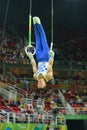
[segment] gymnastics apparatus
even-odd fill
[[[30,8],[29,23],[29,30],[30,28],[29,35],[29,44],[25,49],[25,51],[31,62],[31,63],[33,70],[33,75],[34,79],[38,81],[37,86],[39,88],[45,88],[46,86],[46,82],[50,81],[53,77],[53,65],[54,57],[54,53],[52,49],[53,45],[53,0],[52,3],[52,36],[51,47],[49,48],[47,41],[46,35],[43,27],[41,23],[41,21],[39,17],[33,17],[33,23],[35,35],[36,43],[36,48],[34,48],[31,44],[31,0],[30,2]],[[34,55],[35,53],[36,55],[36,60],[35,62]],[[33,49],[33,53],[32,51]]]

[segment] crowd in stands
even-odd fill
[[[53,49],[55,52],[55,59],[54,63],[56,66],[63,67],[61,66],[66,65],[67,68],[68,66],[67,64],[71,63],[69,62],[71,61],[80,61],[77,66],[81,67],[81,69],[86,70],[87,68],[86,62],[87,56],[87,45],[86,36],[86,32],[82,31],[83,32],[77,32],[67,31],[62,29],[60,30],[56,32],[55,33],[59,34],[57,35],[59,36],[55,35],[55,41],[59,40],[58,41],[57,43],[55,42],[53,48]],[[11,35],[6,34],[2,43],[2,40],[0,40],[1,44],[0,45],[0,62],[7,63],[12,63],[17,64],[15,63],[22,64],[29,64],[30,62],[28,57],[26,56],[24,48],[27,44],[27,38],[25,37],[23,38]],[[76,74],[76,73],[70,78],[78,79],[76,78],[83,80],[87,79],[87,74],[83,72],[79,72]],[[20,70],[15,69],[15,72],[13,69],[12,71],[16,77],[23,77],[32,76],[32,74],[31,72],[28,76],[28,71],[24,72],[23,69],[20,74],[19,71],[17,76],[16,70],[18,71]],[[56,79],[59,78],[58,76],[59,71],[56,75],[54,71],[54,75]],[[59,65],[59,60],[62,61],[69,61],[68,63],[64,62],[60,64]],[[75,64],[75,62],[72,66],[71,64],[71,68],[76,65]],[[81,65],[81,61],[85,62]],[[82,77],[80,73],[84,73]],[[61,71],[60,73],[59,75],[61,75]],[[70,65],[69,66],[70,68]]]
[[[66,89],[56,88],[58,87],[52,88],[54,87],[48,87],[42,90],[43,89],[39,89],[31,87],[28,91],[26,89],[24,94],[21,90],[20,92],[22,95],[23,96],[19,96],[15,99],[14,97],[10,99],[8,99],[1,94],[1,91],[0,94],[0,110],[5,112],[9,112],[29,114],[39,114],[43,113],[43,111],[47,112],[53,115],[53,116],[57,115],[57,113],[61,112],[63,114],[68,114],[66,109],[68,109],[63,105],[60,95],[59,97],[59,93],[60,89],[65,99],[65,103],[67,102],[71,107],[71,109],[75,111],[77,115],[82,114],[87,114],[87,90],[86,86],[85,88],[80,87],[78,90],[78,88]]]
[[[58,34],[59,35],[55,35],[54,46],[53,48],[55,52],[55,60],[68,60],[81,61],[85,61],[86,63],[87,55],[87,50],[86,52],[87,48],[86,33],[85,31],[79,32],[73,32],[69,30],[69,31],[61,29],[62,30],[60,30],[54,33]],[[3,41],[1,39],[0,42],[0,61],[5,61],[7,63],[16,63],[17,61],[15,60],[19,59],[23,60],[21,61],[28,59],[28,57],[26,55],[24,51],[24,47],[27,45],[27,41],[28,42],[26,37],[23,38],[16,36],[6,34]],[[28,62],[30,60],[27,60],[26,64]],[[2,35],[1,33],[0,35]],[[57,44],[56,42],[57,40]],[[19,63],[21,63],[20,61]]]
[[[17,115],[22,113],[23,114],[25,115],[30,114],[39,115],[39,116],[45,112],[46,114],[48,111],[48,116],[49,114],[51,115],[55,114],[55,111],[53,111],[57,108],[62,106],[60,99],[57,94],[58,93],[56,93],[52,90],[48,89],[48,91],[46,90],[43,91],[43,90],[30,91],[28,95],[29,96],[28,98],[24,97],[17,97],[17,99],[14,99],[14,97],[10,99],[7,99],[1,95],[0,100],[0,111],[6,113],[4,112],[10,113],[12,112],[17,114]]]
[[[65,98],[72,107],[73,109],[74,107],[75,112],[79,113],[77,114],[83,114],[81,113],[87,114],[87,88],[86,87],[84,88],[81,87],[79,88],[70,89],[62,91]]]
[[[14,36],[11,36],[7,35],[3,41],[2,43],[1,41],[0,48],[0,61],[4,63],[19,63],[17,64],[26,63],[24,62],[27,58],[28,59],[26,55],[24,54],[22,54],[21,48],[22,50],[21,45],[21,38],[17,40]],[[28,61],[29,64],[28,60],[27,59],[26,65]]]
[[[56,46],[56,55],[57,53],[56,58],[57,59],[63,60],[67,60],[82,61],[86,61],[87,57],[87,50],[86,52],[87,48],[87,34],[85,30],[71,31],[74,29],[68,30],[68,31],[64,29],[60,29],[60,30],[54,33],[59,34],[54,36],[57,36],[55,37],[58,42],[59,43],[55,43],[54,46]]]
[[[57,86],[57,83],[55,87],[53,86],[56,84],[47,86],[47,88],[43,89],[38,89],[34,86],[35,87],[31,86],[28,90],[24,88],[25,89],[20,89],[16,88],[17,84],[16,86],[13,84],[9,83],[9,80],[5,80],[5,82],[1,77],[0,82],[0,86],[9,91],[11,90],[11,88],[12,86],[14,90],[15,88],[17,92],[17,98],[12,97],[10,98],[5,97],[7,96],[3,96],[2,91],[0,91],[0,122],[6,122],[8,118],[7,117],[8,113],[9,115],[9,120],[11,123],[13,119],[16,122],[22,122],[27,123],[29,120],[32,124],[32,122],[37,123],[37,121],[42,122],[43,120],[45,124],[44,118],[45,120],[46,118],[46,123],[50,124],[51,123],[51,119],[55,121],[55,117],[59,114],[57,113],[61,113],[65,115],[69,114],[69,113],[70,112],[66,110],[69,109],[71,110],[71,115],[73,115],[73,109],[75,113],[75,115],[83,115],[87,114],[87,87],[82,87],[82,86],[78,88],[77,87],[67,88],[66,86],[64,90],[60,84],[60,87]],[[64,103],[63,105],[62,99],[63,96],[65,100]],[[11,86],[10,89],[6,89],[9,85]],[[64,104],[69,104],[69,106],[64,106]],[[62,97],[59,94],[60,91],[62,95]],[[49,116],[50,118],[50,119],[48,118]],[[14,116],[15,113],[15,118]],[[36,120],[37,119],[39,120]]]

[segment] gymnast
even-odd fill
[[[35,34],[36,44],[36,62],[35,60],[32,53],[30,52],[28,52],[29,59],[30,59],[33,70],[33,75],[34,79],[38,81],[37,86],[39,88],[45,88],[46,86],[46,82],[50,81],[53,77],[53,66],[54,58],[54,54],[53,50],[49,48],[46,37],[46,34],[45,33],[39,17],[33,17],[33,22]],[[38,62],[38,66],[37,64]]]

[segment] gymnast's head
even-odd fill
[[[46,81],[42,74],[40,74],[38,78],[38,81],[37,86],[39,90],[41,88],[42,89],[46,87]]]

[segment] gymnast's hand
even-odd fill
[[[33,54],[30,52],[28,52],[29,59],[32,60],[33,58]]]
[[[51,58],[53,58],[55,54],[54,55],[54,51],[51,50],[49,53]]]

